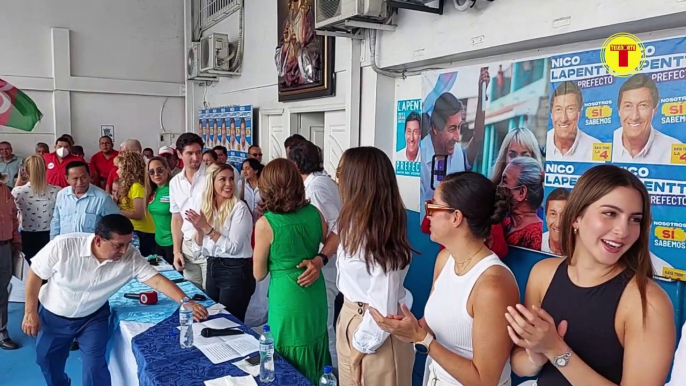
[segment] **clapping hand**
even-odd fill
[[[531,360],[538,365],[542,365],[552,353],[559,351],[564,344],[563,338],[567,331],[567,321],[561,321],[556,329],[554,320],[547,312],[538,307],[534,306],[530,310],[518,303],[515,307],[508,307],[508,312],[504,315],[510,325],[507,328],[512,341],[518,346],[525,348]]]
[[[384,317],[379,311],[373,308],[369,308],[370,313],[377,324],[381,329],[395,336],[402,341],[407,342],[419,342],[425,339],[428,332],[424,329],[422,327],[419,322],[405,304],[401,304],[401,310],[404,315],[389,315],[388,317]]]
[[[204,232],[207,228],[211,228],[206,219],[204,213],[199,214],[195,211],[189,208],[185,213],[189,222],[195,227],[197,231]]]

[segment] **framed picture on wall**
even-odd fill
[[[278,77],[278,100],[282,102],[330,96],[335,95],[334,58],[334,38],[315,35],[315,17],[314,0],[277,0],[278,5],[277,18],[278,44],[275,54],[275,61]]]

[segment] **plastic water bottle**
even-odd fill
[[[270,327],[266,324],[263,328],[263,333],[260,337],[259,342],[260,364],[260,381],[267,383],[275,381],[274,353],[274,339],[270,331]]]
[[[333,373],[332,374],[332,370],[331,366],[325,366],[324,369],[324,373],[320,379],[319,385],[322,386],[337,386],[337,381]]]
[[[193,322],[193,311],[189,299],[185,297],[181,306],[179,310],[180,328],[180,346],[185,349],[193,347],[193,330],[192,326]]]
[[[140,251],[140,239],[136,231],[133,234],[132,243],[131,241],[132,246]]]

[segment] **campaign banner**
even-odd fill
[[[228,157],[227,162],[232,164],[240,169],[240,165],[248,156],[248,148],[253,145],[253,107],[250,105],[242,106],[228,106],[199,110],[198,133],[202,138],[205,143],[205,147],[210,149],[220,145],[227,148]]]
[[[423,73],[422,78],[422,129],[420,145],[420,216],[424,217],[424,202],[432,198],[438,185],[447,174],[468,170],[484,174],[497,184],[507,185],[515,182],[513,168],[507,168],[514,159],[525,159],[526,167],[516,167],[531,177],[524,179],[531,185],[526,194],[533,198],[521,197],[518,202],[518,212],[531,214],[533,229],[507,219],[504,225],[507,240],[510,244],[539,250],[542,232],[543,160],[541,149],[545,146],[547,128],[547,100],[549,76],[549,59],[543,58],[519,61],[506,61],[478,66],[463,67]]]
[[[420,177],[420,166],[419,143],[421,135],[421,99],[413,99],[411,100],[401,100],[397,102],[396,117],[396,152],[394,158],[396,175],[403,176]]]
[[[557,55],[551,58],[550,81],[550,106],[546,152],[545,175],[545,223],[541,251],[559,254],[558,218],[574,185],[583,172],[598,164],[611,162],[632,172],[642,180],[650,194],[652,215],[651,244],[651,256],[658,276],[675,265],[684,269],[683,256],[686,250],[686,129],[686,37],[645,42],[645,63],[639,73],[630,76],[616,77],[609,74],[601,59],[601,49]]]

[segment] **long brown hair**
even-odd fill
[[[258,184],[260,195],[262,200],[258,207],[261,213],[271,212],[279,214],[292,213],[309,203],[306,197],[303,179],[294,163],[284,158],[278,158],[269,162],[261,172]]]
[[[374,147],[360,147],[348,149],[344,153],[345,163],[341,165],[339,185],[342,205],[338,220],[338,228],[340,232],[341,243],[348,254],[355,254],[362,250],[368,272],[373,264],[377,264],[386,272],[404,269],[409,265],[414,251],[410,245],[407,236],[407,214],[399,190],[392,163],[384,152]]]
[[[131,151],[125,151],[118,154],[120,164],[118,172],[120,177],[119,196],[127,205],[132,205],[132,203],[128,203],[128,193],[133,184],[137,182],[144,186],[145,183],[146,165],[142,155]],[[147,193],[145,197],[149,197]]]
[[[640,234],[637,240],[619,260],[635,275],[637,284],[640,293],[644,322],[645,318],[647,305],[646,288],[648,281],[652,279],[653,269],[649,249],[649,243],[651,224],[650,199],[648,192],[643,183],[633,174],[627,170],[613,165],[601,165],[591,168],[580,177],[570,195],[560,221],[561,251],[568,259],[572,259],[576,245],[576,237],[574,233],[573,224],[586,210],[588,206],[605,196],[618,187],[625,187],[634,189],[639,192],[642,198],[642,217],[640,223]]]

